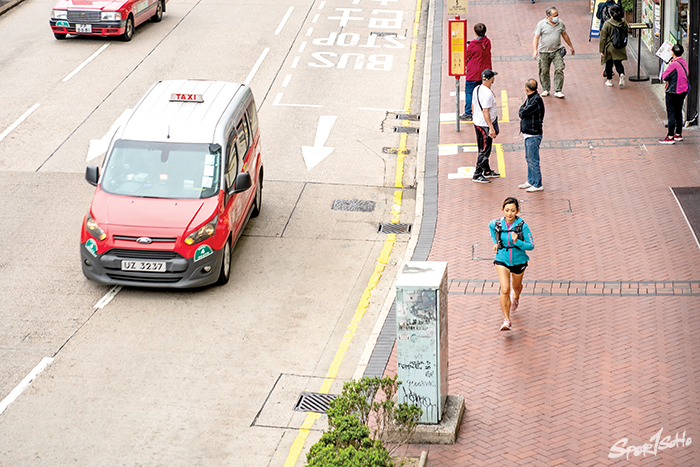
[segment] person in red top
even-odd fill
[[[683,104],[689,88],[688,83],[688,64],[682,57],[684,50],[683,46],[679,44],[675,44],[672,48],[673,58],[662,75],[662,80],[666,82],[666,104],[668,120],[668,128],[667,135],[664,139],[660,139],[658,143],[665,144],[673,144],[677,141],[682,141],[683,115]]]
[[[465,55],[466,66],[465,85],[465,113],[459,117],[466,120],[472,120],[472,100],[473,90],[482,83],[481,75],[484,70],[488,69],[492,69],[491,52],[491,41],[486,36],[486,26],[482,23],[477,23],[474,27],[474,31],[477,37],[475,40],[469,41]]]

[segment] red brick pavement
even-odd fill
[[[466,411],[456,445],[414,445],[402,449],[409,456],[428,450],[428,466],[598,466],[603,465],[700,466],[700,344],[695,334],[700,328],[700,301],[697,296],[642,295],[638,297],[565,295],[559,296],[528,295],[526,288],[511,332],[498,332],[502,317],[496,295],[464,295],[454,292],[449,295],[449,393],[465,396]],[[557,141],[593,140],[592,149],[586,143],[575,149],[544,149],[540,152],[545,192],[529,193],[516,189],[527,177],[523,150],[504,152],[505,176],[485,186],[466,179],[447,179],[460,167],[476,165],[474,151],[439,157],[439,213],[430,261],[448,261],[450,279],[496,279],[487,222],[499,216],[502,199],[514,195],[523,200],[521,215],[532,228],[536,246],[524,279],[556,281],[659,281],[700,280],[700,253],[669,187],[700,185],[698,130],[687,130],[685,143],[662,147],[649,139],[664,136],[665,111],[648,83],[629,83],[625,89],[604,87],[595,39],[588,43],[588,0],[556,2],[580,60],[567,56],[564,91],[566,99],[544,98],[547,112],[543,145]],[[511,123],[503,122],[497,142],[506,145],[521,143],[517,113],[524,94],[524,80],[537,76],[536,61],[522,58],[531,55],[532,30],[549,4],[482,0],[469,4],[468,31],[475,22],[485,22],[493,46],[494,68],[499,73],[493,88],[500,103],[500,90],[507,90]],[[626,437],[629,445],[641,446],[663,428],[662,436],[685,436],[697,441],[651,454],[608,459],[613,444]],[[463,122],[460,134],[453,124],[441,124],[440,144],[475,144],[472,124]],[[442,113],[454,110],[454,78],[449,77],[443,60]],[[642,138],[647,144],[618,147],[594,147],[607,138]],[[395,354],[387,366],[388,374],[396,374]],[[629,76],[637,69],[635,61],[625,62]]]

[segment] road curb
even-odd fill
[[[0,15],[2,15],[24,1],[25,0],[12,0],[4,4],[0,5]]]
[[[427,451],[422,451],[421,455],[419,460],[418,467],[425,467],[427,462]]]

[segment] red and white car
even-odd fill
[[[68,34],[110,36],[119,36],[124,41],[130,41],[133,36],[135,27],[150,19],[153,23],[161,21],[168,0],[59,0],[53,8],[50,21],[50,25],[56,39],[65,39]]]

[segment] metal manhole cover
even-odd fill
[[[367,200],[359,200],[353,199],[347,200],[337,199],[333,201],[332,210],[350,211],[359,212],[370,212],[374,211],[375,207],[375,202]]]
[[[326,413],[329,407],[331,401],[338,397],[337,395],[325,394],[306,392],[302,392],[294,408],[295,411],[322,413]]]
[[[406,233],[410,233],[412,228],[412,224],[392,223],[383,223],[379,225],[378,233],[392,233],[397,234]]]

